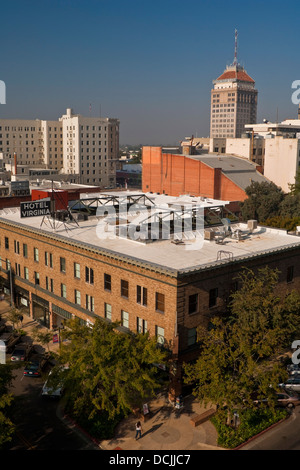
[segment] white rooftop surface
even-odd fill
[[[242,240],[227,237],[222,244],[217,244],[214,240],[210,241],[199,238],[188,240],[184,240],[182,244],[174,244],[170,239],[152,242],[145,244],[129,239],[115,237],[107,239],[108,234],[102,230],[102,237],[97,232],[98,220],[94,217],[84,221],[79,221],[79,227],[73,224],[66,227],[61,223],[56,221],[58,228],[54,231],[49,223],[42,223],[44,217],[21,218],[19,209],[10,209],[0,211],[0,221],[3,219],[64,238],[68,241],[83,243],[101,250],[108,250],[111,254],[124,258],[130,257],[134,261],[149,264],[164,270],[177,271],[186,271],[202,269],[211,264],[228,263],[228,255],[233,256],[233,261],[239,258],[248,258],[267,251],[281,250],[296,245],[300,247],[300,237],[287,234],[284,230],[268,228],[260,226],[250,234],[246,224],[233,224],[232,229],[237,228],[241,230]]]
[[[99,192],[93,193],[81,193],[81,199],[90,199],[95,198],[100,196],[107,197],[115,197],[120,199],[120,203],[125,203],[124,202],[128,197],[132,197],[145,196],[147,205],[147,199],[152,200],[156,206],[160,206],[162,207],[168,204],[177,205],[182,203],[186,205],[191,204],[200,204],[204,207],[210,207],[217,206],[226,205],[230,203],[230,201],[217,200],[210,198],[189,195],[185,194],[178,197],[172,196],[165,194],[151,193],[149,192],[145,193],[138,191],[112,191],[104,192],[102,190],[100,194]]]

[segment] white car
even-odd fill
[[[47,380],[43,386],[42,391],[42,396],[46,396],[55,398],[59,398],[62,396],[63,392],[63,388],[62,384],[55,388],[49,384],[49,378],[52,372],[51,370],[50,372]]]
[[[290,375],[300,375],[300,366],[297,364],[290,364],[287,368],[288,371]]]
[[[280,387],[290,391],[300,392],[300,377],[294,376],[292,376],[284,383],[279,384]]]

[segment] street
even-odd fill
[[[16,369],[13,384],[11,391],[15,396],[15,402],[13,410],[13,421],[16,425],[17,430],[12,442],[9,444],[9,450],[97,450],[97,448],[92,442],[76,430],[68,428],[59,417],[59,403],[57,400],[41,396],[42,386],[46,378],[40,377],[24,377],[23,372],[23,365],[20,368]]]

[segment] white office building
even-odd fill
[[[73,113],[72,109],[68,108],[63,116],[56,121],[39,120],[0,119],[0,153],[3,152],[3,160],[14,165],[17,160],[17,167],[21,166],[45,168],[58,170],[61,174],[72,175],[78,175],[79,183],[107,187],[114,187],[116,183],[116,163],[118,159],[119,145],[119,120],[101,117],[86,117]]]

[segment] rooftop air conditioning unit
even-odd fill
[[[250,230],[254,230],[256,229],[258,224],[257,225],[257,220],[248,220],[247,225],[248,225],[248,229]]]
[[[208,230],[204,230],[204,239],[207,240],[213,240],[215,237],[215,232],[213,231]]]

